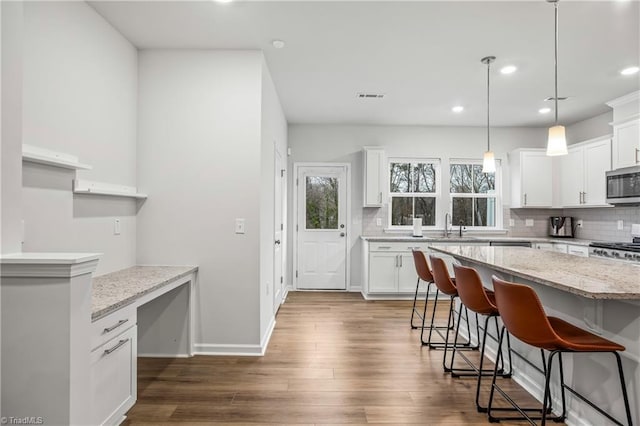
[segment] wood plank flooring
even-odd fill
[[[420,345],[420,332],[409,328],[411,301],[364,301],[359,293],[295,292],[289,294],[277,317],[277,323],[265,357],[221,357],[199,356],[187,359],[162,359],[140,358],[138,364],[138,403],[128,412],[127,425],[150,424],[231,424],[235,426],[243,424],[320,425],[408,424],[435,425],[487,424],[485,414],[477,413],[474,404],[475,378],[452,378],[442,371],[442,351],[429,349]],[[530,406],[532,399],[514,383],[504,386]]]

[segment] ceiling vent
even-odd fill
[[[366,99],[381,99],[385,97],[385,94],[371,93],[357,93],[357,98]]]
[[[555,101],[555,97],[550,97],[543,99],[546,101]],[[564,101],[568,99],[568,97],[558,97],[558,101]]]

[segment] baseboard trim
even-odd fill
[[[361,293],[363,289],[361,285],[351,285],[348,291],[351,292],[359,292]]]
[[[150,353],[139,353],[138,352],[137,357],[142,358],[190,358],[191,356],[192,355],[182,353],[180,354],[172,354]]]
[[[194,344],[194,355],[227,356],[263,356],[265,353],[276,323],[275,318],[272,318],[271,322],[267,330],[261,340],[261,344],[251,345],[253,344]]]
[[[377,294],[366,293],[363,291],[360,292],[365,300],[413,300],[414,296],[414,293],[399,294],[389,293],[375,293]],[[423,302],[425,297],[425,293],[418,293],[418,300]],[[431,300],[431,297],[428,299]]]

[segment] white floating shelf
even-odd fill
[[[24,161],[42,164],[69,169],[78,170],[89,170],[93,168],[89,165],[83,164],[79,162],[78,157],[72,155],[24,144],[22,146],[22,157]]]
[[[148,195],[137,192],[137,188],[128,186],[105,183],[76,179],[74,181],[73,192],[79,194],[104,195],[111,196],[128,197],[140,199],[146,199]]]

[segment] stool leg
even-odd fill
[[[450,336],[449,327],[454,324],[452,323],[455,311],[452,309],[454,297],[450,297],[450,306],[448,323],[448,327],[446,331],[443,359],[443,368],[445,372],[451,372],[450,368],[446,367],[447,350],[449,346],[449,334]],[[454,340],[457,341],[457,333],[459,329],[460,317],[461,319],[462,305],[458,313],[458,322],[456,328],[455,336]]]
[[[425,341],[422,337],[422,335],[424,332],[424,318],[423,321],[423,331],[421,334],[421,339],[422,345],[430,345],[431,343],[431,338],[434,326],[435,315],[438,301],[439,294],[439,290],[436,290],[436,294],[433,306],[433,310],[431,318],[431,324],[429,327],[429,331],[428,338],[426,342]]]
[[[502,355],[501,354],[502,344],[505,331],[505,327],[503,326],[499,334],[498,346],[497,351],[497,357],[496,362],[494,368],[494,372],[490,389],[490,393],[487,408],[488,418],[489,422],[496,422],[500,419],[493,417],[491,413],[495,389],[497,374],[499,359]]]
[[[626,413],[628,425],[632,426],[632,421],[630,408],[624,377],[624,373],[622,367],[621,358],[618,352],[613,352],[616,358],[617,362],[618,369],[622,390],[623,398],[625,406]]]
[[[559,354],[559,351],[552,351],[549,356],[548,362],[545,369],[546,370],[545,379],[545,389],[544,393],[542,415],[541,422],[541,426],[545,426],[546,422],[548,411],[551,411],[551,405],[550,384],[550,380],[552,368],[553,358],[556,354]],[[547,406],[547,401],[550,403]]]
[[[487,334],[489,321],[491,317],[487,316],[485,320],[484,327],[481,349],[480,355],[480,359],[478,371],[479,371],[476,390],[476,396],[475,400],[476,406],[478,412],[486,412],[487,408],[481,406],[479,400],[480,394],[483,365]],[[498,361],[499,355],[496,359],[496,364],[498,364],[499,360]]]
[[[543,374],[546,378],[548,372],[549,375],[550,373],[550,361],[548,365],[546,359],[545,361],[544,350],[540,349],[541,356],[542,360],[542,364]],[[546,411],[551,412],[552,410],[552,402],[549,394],[549,403]],[[549,362],[551,359],[551,355],[553,352],[549,354]],[[542,404],[546,404],[546,399]]]
[[[566,417],[566,400],[565,387],[564,374],[562,358],[562,352],[559,352],[558,357],[560,377],[560,383],[562,408],[562,412],[560,416],[554,419],[555,422],[563,422]]]
[[[420,282],[420,278],[418,276],[414,297],[412,310],[410,323],[411,327],[411,329],[417,329],[417,326],[414,326],[413,319],[416,312],[416,305],[418,294]]]

